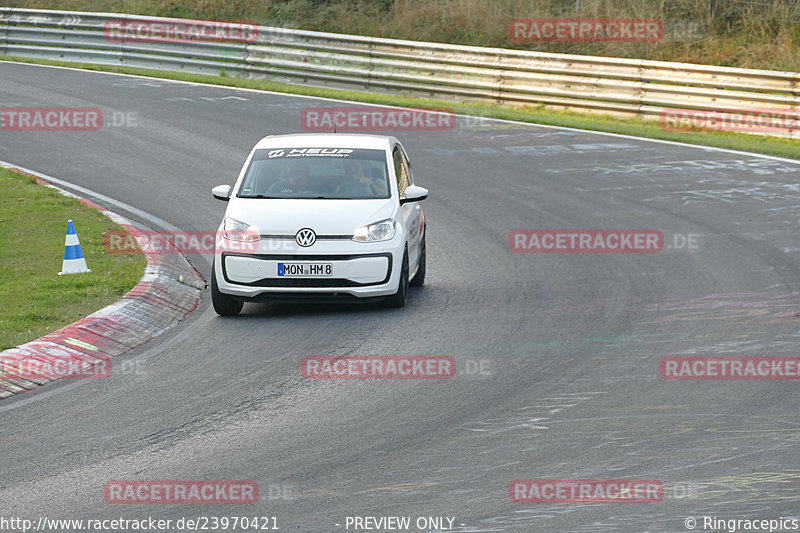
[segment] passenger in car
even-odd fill
[[[346,162],[347,176],[347,180],[337,187],[335,193],[338,195],[351,195],[357,197],[373,197],[377,198],[386,196],[385,178],[383,181],[384,186],[380,187],[376,182],[377,180],[370,175],[368,162],[361,160],[351,160]]]

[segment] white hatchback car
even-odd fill
[[[309,301],[349,299],[357,301],[380,299],[397,308],[406,304],[409,285],[420,286],[424,283],[426,267],[425,218],[419,202],[427,197],[429,190],[415,185],[407,155],[399,141],[393,137],[357,134],[295,134],[269,136],[258,142],[249,155],[234,186],[220,185],[211,190],[215,198],[229,202],[218,235],[211,278],[212,304],[219,315],[237,315],[245,301]]]

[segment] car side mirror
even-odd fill
[[[405,190],[404,197],[399,200],[401,205],[405,203],[421,201],[427,198],[429,192],[428,189],[419,186],[413,185],[409,185]]]
[[[226,184],[224,185],[219,185],[213,188],[211,192],[213,197],[219,200],[225,201],[229,201],[231,190],[231,186]]]

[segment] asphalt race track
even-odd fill
[[[208,290],[199,309],[169,333],[119,358],[135,370],[100,380],[66,380],[0,402],[0,517],[62,519],[272,517],[283,532],[396,531],[347,527],[347,517],[411,517],[412,531],[509,532],[687,531],[686,517],[722,519],[800,519],[800,398],[795,380],[675,381],[662,379],[658,364],[666,356],[797,356],[800,349],[800,164],[787,160],[571,130],[460,118],[452,131],[398,132],[412,160],[416,182],[432,191],[423,205],[429,230],[427,286],[412,290],[407,308],[246,304],[241,316],[225,320],[212,312]],[[56,68],[0,63],[0,107],[99,107],[106,117],[136,118],[95,132],[0,132],[0,158],[108,196],[152,215],[150,219],[122,212],[159,230],[159,219],[184,230],[215,230],[226,205],[210,197],[211,186],[233,182],[250,148],[264,135],[300,131],[300,113],[307,106],[345,106],[337,102]],[[439,380],[310,380],[300,376],[300,359],[309,355],[450,355],[457,361],[457,376]],[[252,480],[259,484],[260,500],[251,505],[165,504],[108,504],[102,491],[109,480]],[[662,231],[665,245],[659,253],[513,253],[508,246],[512,230],[537,229],[647,229]],[[509,484],[516,479],[660,479],[664,488],[660,503],[519,503],[509,499]],[[418,517],[450,517],[453,527],[415,528]],[[193,255],[188,257],[208,281],[211,256]]]

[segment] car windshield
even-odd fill
[[[277,148],[256,150],[238,193],[239,198],[325,199],[381,199],[390,197],[385,151],[372,149],[330,148]]]

